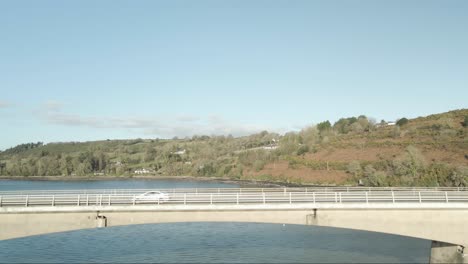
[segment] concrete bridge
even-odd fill
[[[314,225],[370,231],[407,236],[431,240],[432,244],[430,262],[468,263],[468,256],[464,250],[468,243],[468,191],[464,189],[398,188],[393,189],[333,188],[324,189],[316,188],[280,188],[276,189],[177,189],[160,191],[170,196],[166,199],[142,200],[138,198],[145,190],[93,190],[0,192],[0,239],[9,239],[34,235],[90,228],[154,223],[195,222],[245,222]]]

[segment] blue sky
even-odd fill
[[[468,107],[468,1],[396,1],[309,0],[305,1],[112,1],[0,1],[0,150],[31,141],[53,142],[132,138],[171,138],[205,134],[241,136],[265,130],[282,133],[299,129],[318,122],[363,114],[377,119],[394,120],[401,117],[415,117]]]

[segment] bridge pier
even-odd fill
[[[107,217],[102,215],[99,215],[99,212],[98,215],[96,217],[96,227],[99,228],[107,227]]]
[[[464,251],[464,247],[457,245],[433,240],[431,244],[431,249],[430,262],[431,264],[436,263],[468,263],[468,255],[465,257]]]

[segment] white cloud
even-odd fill
[[[6,108],[11,106],[11,103],[10,103],[6,101],[0,101],[0,108]]]
[[[45,102],[43,106],[43,108],[47,111],[58,111],[62,110],[63,106],[63,103],[56,101],[52,100],[48,100],[50,101]]]
[[[51,101],[46,103],[44,110],[40,116],[44,121],[50,124],[73,127],[87,127],[95,129],[129,129],[134,130],[136,134],[141,133],[154,137],[171,138],[175,136],[180,137],[190,137],[194,135],[222,135],[245,136],[265,130],[272,132],[281,132],[276,129],[272,129],[264,126],[248,124],[227,120],[218,115],[213,115],[206,118],[188,115],[175,115],[172,117],[116,117],[94,116],[84,116],[65,113],[61,110],[62,104]]]

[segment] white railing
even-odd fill
[[[468,191],[381,191],[363,192],[361,191],[337,192],[247,192],[237,192],[187,193],[181,193],[181,192],[169,193],[167,200],[159,200],[155,199],[150,201],[139,199],[138,195],[134,194],[79,194],[3,195],[0,196],[0,207],[14,207],[21,206],[25,207],[38,206],[106,206],[125,205],[132,206],[144,204],[149,205],[182,205],[205,204],[263,204],[286,203],[290,204],[305,203],[333,203],[337,204],[356,203],[468,203]]]
[[[264,192],[282,192],[286,193],[293,192],[363,192],[392,191],[445,191],[449,192],[456,191],[468,191],[468,187],[283,187],[279,188],[188,188],[166,189],[155,188],[149,189],[81,189],[59,190],[28,190],[6,191],[0,191],[0,195],[37,195],[60,194],[139,194],[151,191],[159,191],[170,194],[179,193],[241,193]]]

